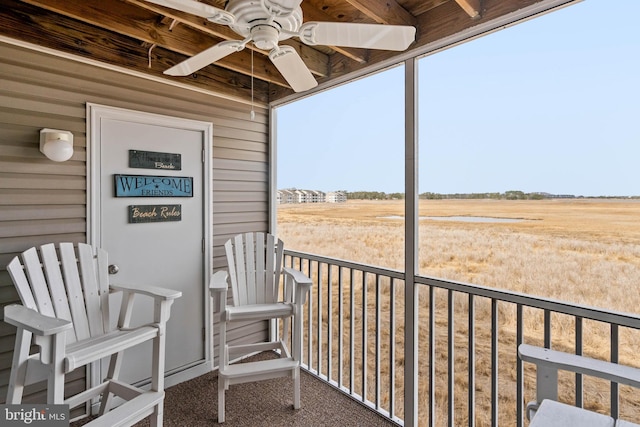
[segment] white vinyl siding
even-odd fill
[[[209,122],[213,123],[212,175],[213,179],[213,270],[225,267],[226,261],[222,245],[230,236],[247,231],[268,231],[269,193],[268,181],[269,159],[267,109],[256,108],[255,121],[250,119],[250,105],[114,71],[0,42],[0,306],[19,301],[5,267],[12,257],[30,247],[50,242],[86,242],[87,165],[86,118],[86,102]],[[74,154],[71,160],[59,164],[49,160],[39,152],[39,131],[43,128],[67,130],[74,134]],[[15,329],[0,321],[0,402],[4,402],[13,348]],[[244,336],[267,335],[263,325],[248,325],[235,330],[234,338],[241,340]],[[70,387],[84,387],[84,381],[80,375]]]

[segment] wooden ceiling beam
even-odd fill
[[[481,0],[455,0],[458,5],[473,19],[479,18],[481,15]]]

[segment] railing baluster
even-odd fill
[[[380,388],[381,372],[381,329],[380,292],[380,275],[376,274],[375,276],[376,288],[376,295],[375,300],[376,311],[375,309],[376,317],[375,321],[376,323],[375,346],[375,397],[376,409],[380,411],[381,405],[381,392]]]
[[[579,316],[575,316],[575,334],[576,338],[575,345],[575,352],[578,356],[583,354],[583,318]],[[576,373],[575,377],[576,387],[576,401],[575,405],[581,408],[584,406],[583,395],[583,374]]]
[[[523,363],[520,357],[516,357],[516,401],[517,427],[522,427],[524,422],[524,413],[523,409],[524,397],[524,374]],[[524,334],[523,327],[523,308],[522,304],[517,304],[516,311],[516,343],[515,354],[517,354],[518,346],[523,343],[523,338]]]
[[[344,326],[343,321],[344,315],[343,292],[344,291],[343,284],[343,274],[342,276],[343,268],[338,265],[338,291],[339,295],[338,304],[338,311],[339,315],[338,320],[338,383],[340,387],[343,385],[343,353],[344,349],[343,344]]]
[[[610,353],[611,358],[611,362],[615,363],[619,363],[619,328],[617,324],[611,324]],[[619,385],[616,383],[611,383],[611,416],[616,419],[619,418]]]
[[[468,297],[468,419],[468,423],[469,427],[475,427],[475,303],[473,294],[469,294]]]
[[[318,326],[317,333],[317,371],[319,375],[322,375],[322,364],[323,342],[323,318],[322,314],[323,306],[323,298],[322,293],[323,289],[322,268],[322,263],[318,261],[317,265],[318,285],[317,293],[318,297],[317,304],[317,322]]]
[[[313,311],[313,292],[309,292],[309,300],[307,306],[307,311],[309,323],[307,326],[308,346],[308,361],[307,365],[311,371],[313,368],[312,364],[313,362]],[[307,273],[308,277],[312,277],[312,262],[313,261],[309,260],[307,265],[308,269]]]
[[[332,373],[332,355],[333,351],[332,342],[332,333],[333,315],[332,292],[333,285],[332,280],[332,266],[329,264],[327,264],[327,295],[328,293],[327,302],[327,356],[326,354],[327,362],[327,380],[331,383]]]
[[[389,323],[389,352],[390,356],[389,365],[389,415],[392,420],[395,416],[395,279],[390,278],[390,300]]]
[[[544,347],[547,348],[551,348],[551,311],[549,310],[544,310]]]
[[[435,404],[436,406],[435,397],[435,389],[436,391],[435,382],[435,331],[435,292],[433,286],[429,286],[429,355],[428,359],[429,367],[429,415],[429,423],[431,427],[435,427],[436,423],[435,417],[436,415]]]
[[[491,356],[492,360],[491,363],[492,367],[491,372],[492,377],[491,380],[491,390],[492,400],[491,404],[492,410],[491,418],[492,426],[497,427],[499,422],[498,401],[499,396],[498,387],[498,369],[499,365],[498,332],[498,301],[492,298],[491,303],[492,310],[491,331]]]
[[[367,364],[368,342],[367,338],[368,332],[367,300],[368,296],[367,287],[367,272],[363,272],[362,283],[362,324],[363,322],[362,331],[362,401],[366,402],[367,398],[367,384],[368,368]]]
[[[454,309],[454,294],[452,290],[448,290],[448,335],[447,339],[448,345],[448,423],[449,427],[454,427],[455,417],[455,329],[454,318],[455,314]]]
[[[353,267],[350,271],[350,384],[349,388],[352,395],[354,394],[355,382],[355,365],[354,361],[355,355],[355,285],[354,287],[355,275]]]

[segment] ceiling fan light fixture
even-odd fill
[[[278,43],[280,31],[276,28],[270,25],[262,24],[252,26],[251,31],[251,35],[254,45],[260,49],[266,50],[270,50],[276,47]]]

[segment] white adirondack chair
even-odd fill
[[[526,344],[521,344],[518,349],[519,357],[524,361],[536,364],[536,401],[527,404],[527,415],[531,420],[530,427],[630,427],[639,425],[620,419],[616,420],[610,416],[597,413],[573,406],[558,402],[558,371],[563,370],[608,380],[615,383],[629,385],[640,389],[640,369],[618,364]]]
[[[302,311],[312,284],[311,279],[299,271],[283,267],[283,242],[272,235],[261,233],[245,233],[226,242],[225,247],[228,264],[228,271],[219,271],[213,274],[210,285],[210,290],[217,308],[220,313],[219,330],[218,416],[218,422],[222,423],[225,419],[225,391],[233,384],[264,380],[278,377],[291,376],[294,381],[294,409],[300,408],[300,365],[302,349]],[[233,346],[227,345],[227,330],[229,322],[270,320],[283,319],[283,339],[278,339],[276,331],[278,327],[271,327],[271,341]],[[280,358],[246,363],[233,363],[230,355],[239,356],[270,350],[280,350]],[[289,351],[286,341],[290,320],[293,324],[291,344],[292,352]],[[228,281],[231,286],[231,302],[227,302]],[[284,286],[281,293],[280,278],[283,277]]]
[[[109,427],[130,425],[150,415],[152,425],[161,426],[164,394],[165,328],[173,301],[181,296],[181,292],[155,287],[139,287],[108,284],[108,266],[107,253],[100,249],[95,250],[88,244],[60,243],[58,249],[53,243],[29,249],[9,262],[7,269],[17,289],[23,305],[9,305],[4,308],[4,321],[17,327],[17,332],[6,404],[21,404],[24,386],[42,380],[47,380],[47,404],[67,404],[72,408],[102,395],[99,416],[88,425]],[[150,391],[144,391],[118,380],[123,351],[146,341],[152,341],[152,377]],[[90,389],[65,399],[64,394],[65,375],[78,368],[89,365],[110,356],[110,364],[104,382]],[[154,299],[154,313],[150,323],[135,328],[130,325],[135,294],[145,295]],[[122,292],[122,304],[117,325],[113,327],[109,313],[109,293]],[[123,398],[127,402],[110,411],[113,395]],[[40,350],[35,354],[29,355],[32,338]]]

